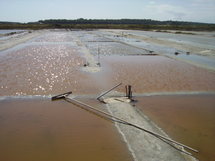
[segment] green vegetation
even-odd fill
[[[197,31],[215,31],[215,24],[210,24],[193,22],[171,21],[158,21],[147,19],[121,19],[117,20],[105,19],[84,19],[80,18],[82,19],[70,20],[61,19],[53,20],[54,19],[48,20],[41,20],[37,22],[25,23],[2,22],[0,22],[0,29],[50,29],[57,28],[76,29],[123,29],[144,30],[176,30]]]

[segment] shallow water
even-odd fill
[[[79,81],[80,78],[86,79],[85,75],[79,71],[79,67],[83,64],[83,59],[77,55],[77,51],[69,46],[63,45],[47,45],[45,46],[32,46],[15,51],[8,54],[0,59],[0,63],[1,87],[1,95],[36,95],[43,95],[52,93],[56,93],[61,92],[65,90],[69,90],[73,89],[75,91],[78,89],[77,82],[81,83],[81,80]]]
[[[193,153],[193,155],[202,161],[213,161],[215,157],[214,152],[215,140],[214,142],[215,130],[215,95],[184,95],[172,96],[157,96],[141,97],[137,97],[138,102],[137,107],[141,110],[160,127],[166,132],[167,132],[170,137],[180,142],[199,150],[199,154]]]
[[[13,29],[15,30],[0,30],[0,34],[6,34],[14,32],[18,32],[25,31],[27,30],[19,30]]]
[[[1,141],[0,148],[4,155],[0,156],[5,160],[13,160],[17,158],[21,160],[33,160],[30,156],[35,156],[36,160],[66,160],[66,158],[80,160],[85,160],[89,158],[93,160],[115,160],[122,160],[131,159],[125,146],[111,124],[101,120],[90,114],[77,108],[66,108],[73,106],[61,101],[53,103],[46,98],[35,99],[34,95],[52,95],[72,91],[75,95],[79,94],[89,96],[94,98],[102,92],[121,82],[124,84],[115,90],[125,93],[125,84],[130,84],[134,93],[141,94],[147,93],[186,92],[215,92],[215,73],[195,66],[162,56],[125,56],[128,55],[140,55],[145,51],[119,42],[113,42],[109,39],[101,35],[102,32],[84,31],[61,31],[59,30],[46,33],[16,47],[0,52],[0,96],[22,96],[17,98],[1,97],[0,102],[0,131],[4,131],[0,136]],[[83,66],[86,61],[85,54],[82,49],[84,47],[89,50],[97,61],[98,47],[100,53],[101,71],[96,73],[89,73],[82,70]],[[102,107],[91,100],[83,100],[100,108]],[[22,97],[26,95],[32,95],[33,99],[28,97]],[[182,138],[189,140],[186,134]],[[133,40],[130,41],[133,43],[141,43]],[[14,152],[14,156],[8,155]],[[200,97],[200,102],[204,97]],[[161,104],[157,101],[157,105]],[[172,129],[168,133],[175,130]]]
[[[193,62],[197,63],[197,64],[207,67],[211,67],[209,68],[215,69],[215,60],[208,57],[197,55],[190,55],[180,54],[177,56],[175,57],[178,58]]]
[[[27,32],[27,30],[0,30],[0,42],[3,43],[5,42],[3,41],[9,41],[10,39],[17,38],[20,36],[25,35]]]
[[[99,161],[101,160],[108,161],[112,160],[115,161],[131,161],[132,157],[130,156],[125,144],[111,122],[106,120],[63,100],[51,102],[51,99],[38,97],[36,98],[12,98],[2,99],[0,102],[0,152],[1,150],[0,160],[9,161],[39,161],[37,160],[44,161],[50,160],[54,161],[89,160]],[[86,102],[93,104],[94,101],[87,100]]]
[[[109,31],[105,36],[111,38],[109,39],[116,40],[119,44],[119,42],[128,44],[133,46],[133,48],[140,49],[140,48],[145,50],[146,51],[141,54],[147,54],[147,52],[152,51],[157,54],[159,54],[174,58],[175,58],[180,57],[180,61],[181,60],[203,67],[203,68],[215,70],[214,64],[215,64],[214,54],[215,39],[213,35],[213,33],[207,34],[202,34],[198,33],[198,35],[194,35],[178,34],[167,33],[143,31],[136,31],[114,30],[114,34]],[[141,37],[144,39],[150,39],[149,42],[147,41],[142,40]],[[176,57],[175,54],[176,52],[180,53],[181,54]],[[130,37],[135,37],[133,36],[138,36],[139,38],[132,38]],[[189,56],[187,56],[187,52],[190,52]],[[207,56],[204,56],[205,51]],[[132,54],[132,52],[129,53]],[[206,57],[209,56],[211,57]]]
[[[183,44],[187,44],[193,45],[198,47],[202,47],[211,49],[215,49],[215,38],[213,36],[214,33],[211,33],[210,36],[202,34],[203,35],[195,35],[177,34],[167,33],[159,32],[141,31],[128,31],[128,33],[150,37],[166,40],[183,43]]]
[[[215,73],[210,71],[205,70],[191,65],[168,58],[160,56],[110,56],[106,57],[101,57],[101,60],[108,64],[112,71],[108,73],[107,79],[110,81],[121,82],[125,85],[128,84],[132,85],[134,94],[135,93],[162,92],[171,92],[206,91],[215,91]],[[119,90],[125,92],[124,86]]]
[[[81,69],[86,61],[78,46],[74,41],[75,37],[72,37],[71,34],[67,34],[67,32],[53,32],[38,37],[30,41],[5,51],[0,52],[0,95],[4,96],[7,95],[47,95],[61,93],[71,90],[76,93],[88,94],[89,93],[94,94],[100,92],[99,88],[95,82],[95,79],[88,73],[82,72]]]
[[[46,95],[62,93],[66,91],[72,91],[77,94],[98,94],[116,84],[121,82],[125,85],[130,83],[133,87],[135,93],[158,92],[192,91],[215,91],[215,73],[181,62],[160,56],[119,56],[115,55],[109,56],[100,56],[101,66],[101,72],[92,74],[84,72],[82,70],[85,59],[77,48],[65,44],[45,45],[31,45],[8,53],[0,57],[0,78],[1,90],[0,95]],[[124,91],[123,86],[120,91]]]

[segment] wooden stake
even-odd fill
[[[119,83],[119,84],[113,87],[109,90],[108,90],[97,97],[96,99],[100,101],[99,99],[103,96],[107,94],[108,93],[122,84],[123,83]]]
[[[126,96],[128,99],[132,99],[132,96],[131,85],[127,85],[125,86],[126,90]]]

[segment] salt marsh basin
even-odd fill
[[[102,160],[131,161],[132,158],[114,126],[110,122],[95,116],[87,112],[64,101],[51,102],[48,98],[37,97],[26,98],[6,98],[0,102],[0,138],[1,148],[0,160],[10,161],[14,160],[18,161],[29,160],[42,160],[40,161],[50,160],[57,161],[62,160],[66,161],[73,160]]]
[[[72,91],[74,95],[80,96],[84,101],[108,112],[107,108],[94,99],[102,92],[120,82],[124,84],[114,91],[114,95],[124,95],[124,86],[128,84],[132,85],[134,94],[140,102],[134,108],[140,109],[150,107],[150,101],[145,104],[144,100],[155,95],[173,95],[177,97],[184,95],[196,95],[200,98],[214,96],[215,88],[215,74],[213,65],[214,57],[214,50],[213,46],[214,40],[213,33],[209,34],[196,33],[196,35],[178,35],[171,33],[165,33],[125,30],[94,30],[90,31],[52,30],[41,30],[0,40],[2,42],[0,46],[0,103],[1,111],[0,127],[2,132],[0,138],[2,143],[0,148],[4,155],[0,155],[0,160],[14,160],[18,158],[22,160],[43,160],[66,160],[85,160],[89,158],[96,160],[144,160],[144,157],[134,157],[135,150],[129,149],[129,145],[111,122],[102,119],[75,106],[63,101],[57,102],[51,102],[50,97],[56,94]],[[157,121],[157,113],[148,113],[142,110],[143,115],[149,115],[150,120],[158,124],[169,137],[175,138],[175,129],[168,129],[168,122]],[[204,161],[214,159],[210,151],[201,153],[201,149],[205,146],[198,139],[198,135],[192,144],[193,148],[200,148],[200,154],[194,156]],[[192,135],[181,132],[182,135],[177,135],[176,139],[181,141],[185,144],[190,144],[189,139]],[[196,100],[189,104],[184,99],[179,100],[184,103],[182,107],[200,105]],[[203,119],[202,124],[198,124],[198,129],[206,125],[213,126],[212,122]],[[172,101],[176,112],[181,103]],[[191,57],[192,55],[204,58],[197,61]],[[158,102],[159,107],[164,110],[166,105]],[[202,103],[200,108],[207,113],[207,109]],[[189,114],[191,121],[196,115]],[[210,59],[209,63],[200,61]],[[144,150],[144,144],[138,151]],[[177,120],[184,120],[180,115]],[[213,139],[209,136],[205,140]],[[169,37],[174,36],[174,41]],[[101,66],[96,65],[99,61]],[[215,129],[211,128],[208,133]],[[166,114],[170,113],[166,109]],[[191,127],[197,125],[193,123]],[[215,107],[212,101],[212,107]],[[178,57],[175,52],[179,53]]]

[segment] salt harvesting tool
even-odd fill
[[[96,98],[98,101],[102,102],[104,101],[100,101],[102,100],[100,98],[108,93],[114,89],[120,86],[121,85],[123,84],[121,83],[118,84],[110,89],[101,94]]]
[[[64,99],[65,98],[71,94],[72,94],[72,91],[68,92],[54,96],[52,98],[51,97],[52,101],[60,99]]]
[[[163,136],[159,134],[148,130],[144,128],[129,122],[118,117],[112,115],[108,113],[98,109],[92,106],[82,102],[76,99],[69,97],[70,94],[72,94],[71,90],[70,92],[68,92],[54,96],[51,98],[53,102],[55,100],[63,99],[68,102],[81,107],[87,110],[97,114],[101,114],[99,115],[102,116],[114,122],[122,123],[123,124],[134,127],[156,137],[161,140],[173,147],[179,151],[180,151],[184,153],[192,156],[192,154],[182,149],[179,149],[179,147],[174,146],[177,145],[184,148],[192,151],[198,153],[198,150],[192,148],[188,146],[171,139],[167,137]],[[98,97],[97,98],[100,102],[99,98],[103,96],[104,94],[104,93]],[[117,85],[117,86],[121,85],[121,83]],[[110,91],[109,89],[108,91]],[[107,93],[106,91],[105,93]],[[116,86],[115,87],[116,89]]]

